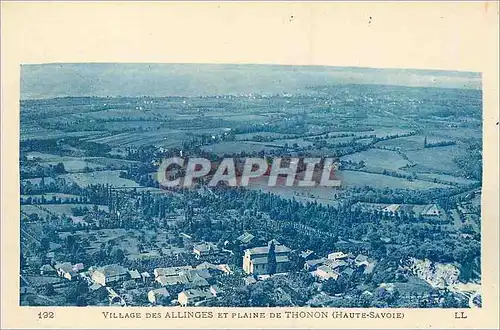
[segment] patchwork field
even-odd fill
[[[90,234],[83,231],[77,231],[74,233],[63,232],[59,233],[59,237],[63,239],[71,234],[85,239],[89,238],[90,245],[87,249],[88,254],[101,250],[101,244],[108,244],[111,240],[115,246],[123,250],[128,259],[138,259],[156,257],[160,257],[159,249],[166,255],[170,254],[187,252],[185,248],[174,247],[168,243],[170,239],[175,238],[167,231],[159,231],[144,229],[139,231],[120,229],[101,229],[99,230],[91,230]]]
[[[98,164],[92,162],[78,157],[71,157],[55,155],[35,152],[32,152],[27,155],[28,159],[41,158],[40,164],[43,166],[47,166],[51,165],[54,166],[61,162],[67,172],[77,172],[82,171],[85,169],[99,170],[105,168],[105,166]]]
[[[341,160],[348,161],[359,162],[363,161],[367,167],[377,168],[391,170],[396,170],[409,164],[410,163],[406,160],[399,154],[393,151],[388,150],[374,149],[370,149],[368,150],[341,157]]]
[[[224,142],[202,147],[202,150],[214,153],[220,155],[236,153],[247,152],[257,152],[276,149],[275,147],[271,147],[260,143],[248,142]]]
[[[346,187],[360,187],[369,186],[381,189],[385,188],[400,189],[408,189],[417,190],[437,188],[445,188],[450,186],[426,181],[416,180],[410,181],[403,178],[398,178],[380,174],[376,174],[356,171],[347,171],[337,171],[336,176],[342,181],[342,185]]]
[[[21,214],[28,215],[34,213],[38,214],[39,217],[45,217],[52,215],[61,215],[72,216],[72,208],[84,208],[93,209],[95,204],[42,204],[40,205],[21,205]],[[109,211],[107,206],[99,205],[98,208],[99,210],[107,212]]]
[[[111,185],[115,187],[140,187],[140,185],[135,182],[131,180],[119,177],[120,170],[116,170],[112,171],[98,171],[87,173],[76,173],[64,174],[57,177],[62,178],[69,182],[73,182],[80,186],[84,187],[93,184],[107,184]]]
[[[396,138],[378,142],[376,146],[393,149],[397,149],[405,151],[415,150],[419,150],[424,149],[424,144],[426,136],[422,135],[415,135],[412,136]],[[450,141],[452,139],[448,139],[434,136],[427,136],[427,143],[432,144],[441,143],[446,141]]]
[[[449,146],[429,148],[418,150],[412,150],[404,152],[411,162],[421,166],[420,168],[417,167],[412,169],[412,171],[419,172],[428,172],[437,171],[447,173],[452,173],[460,170],[457,165],[453,160],[456,156],[463,155],[466,151],[458,145]]]

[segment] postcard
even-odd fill
[[[499,217],[498,206],[498,2],[402,3],[346,2],[165,2],[135,3],[3,2],[2,7],[2,328],[159,328],[498,328]]]

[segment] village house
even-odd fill
[[[306,251],[301,251],[301,254],[300,252],[299,257],[303,259],[305,261],[309,260],[313,260],[316,256],[314,251],[310,250],[304,250]]]
[[[251,274],[260,275],[268,273],[268,258],[270,246],[271,241],[267,246],[261,247],[257,247],[250,249],[245,250],[243,261],[243,269],[247,274]],[[279,242],[275,241],[276,270],[276,273],[281,273],[286,271],[288,264],[290,260],[289,255],[291,251],[288,247],[280,244]]]
[[[396,204],[392,204],[382,209],[382,212],[384,212],[388,214],[393,216],[399,211],[400,207],[400,205]]]
[[[157,289],[151,290],[148,293],[148,298],[149,302],[153,304],[157,304],[164,299],[170,297],[170,294],[166,288],[162,287]]]
[[[138,281],[142,279],[141,274],[136,270],[130,270],[129,272],[128,270],[129,276],[132,279],[130,280]]]
[[[40,274],[45,276],[48,275],[54,275],[56,274],[56,270],[51,266],[48,264],[46,264],[40,267]]]
[[[331,278],[332,279],[337,280],[340,274],[329,267],[325,265],[321,265],[323,266],[319,266],[316,270],[312,272],[312,275],[321,281],[325,281]]]
[[[435,204],[430,204],[432,205],[428,205],[421,211],[420,215],[424,216],[425,217],[436,217],[441,215],[442,213],[439,207]]]
[[[128,270],[120,265],[114,264],[110,264],[112,265],[108,265],[101,267],[97,268],[92,274],[92,278],[95,282],[105,286],[115,282],[121,281],[127,279],[129,276]]]
[[[337,260],[327,259],[324,264],[334,270],[339,270],[344,268],[348,266],[349,265],[346,261],[342,260]]]
[[[333,260],[344,260],[348,258],[348,254],[345,254],[344,252],[338,251],[340,252],[335,252],[328,254],[328,259]]]
[[[191,306],[196,305],[201,302],[206,300],[209,299],[213,298],[213,294],[208,291],[206,291],[198,289],[191,289],[180,292],[178,295],[178,301],[181,306]]]
[[[199,259],[206,257],[210,255],[214,255],[219,254],[220,250],[215,244],[211,243],[204,243],[200,244],[195,244],[193,247],[193,254],[194,252],[196,258]]]
[[[306,261],[304,264],[304,270],[309,271],[309,272],[312,271],[316,270],[317,267],[324,264],[324,262],[328,259],[324,258],[319,258],[321,259],[315,259]]]
[[[166,276],[162,275],[158,276],[155,280],[162,286],[171,286],[181,284],[188,284],[189,282],[188,277],[183,274],[179,274],[181,275],[174,275]]]
[[[365,266],[364,273],[366,274],[370,274],[373,270],[376,264],[376,262],[373,258],[369,258],[368,256],[361,254],[360,254],[355,258],[354,263],[355,265],[359,267],[361,266]]]
[[[207,279],[210,279],[212,276],[209,271],[210,270],[204,268],[196,269],[189,266],[180,267],[160,268],[155,269],[155,274],[159,274],[155,280],[163,286],[168,286],[180,284],[184,284],[188,287],[208,287],[209,285]]]
[[[225,264],[218,264],[218,265],[207,262],[204,262],[194,267],[198,270],[207,270],[212,273],[223,273],[227,275],[232,274],[232,270],[230,269],[229,265]]]
[[[65,263],[56,264],[54,267],[57,272],[58,275],[71,281],[75,279],[78,275],[77,272],[72,264],[68,262],[63,262]]]
[[[243,234],[236,238],[237,243],[242,246],[247,246],[251,244],[252,244],[253,241],[255,241],[255,236],[250,233],[246,232],[243,233]]]
[[[184,266],[171,267],[161,268],[155,268],[153,272],[155,277],[164,276],[169,276],[178,275],[182,270],[193,269],[193,267],[188,265]]]

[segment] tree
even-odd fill
[[[86,295],[81,295],[77,297],[76,301],[76,305],[79,306],[87,306],[87,300],[85,296]]]
[[[55,291],[53,285],[51,283],[47,283],[45,286],[45,295],[50,296],[54,295]]]
[[[113,251],[111,256],[113,260],[114,264],[115,263],[121,264],[125,258],[125,256],[123,250],[117,248]]]
[[[66,173],[66,171],[63,163],[58,163],[54,168],[54,172],[57,174],[62,174]]]
[[[275,274],[276,272],[276,258],[275,247],[274,242],[271,242],[269,247],[269,251],[267,259],[267,271],[269,275]]]

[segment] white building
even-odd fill
[[[250,249],[245,250],[243,261],[243,269],[247,274],[251,274],[260,275],[268,273],[268,265],[269,245],[264,247],[258,247]],[[287,266],[290,260],[289,257],[291,250],[287,247],[283,245],[275,245],[276,265],[276,273],[281,273],[286,272]]]

